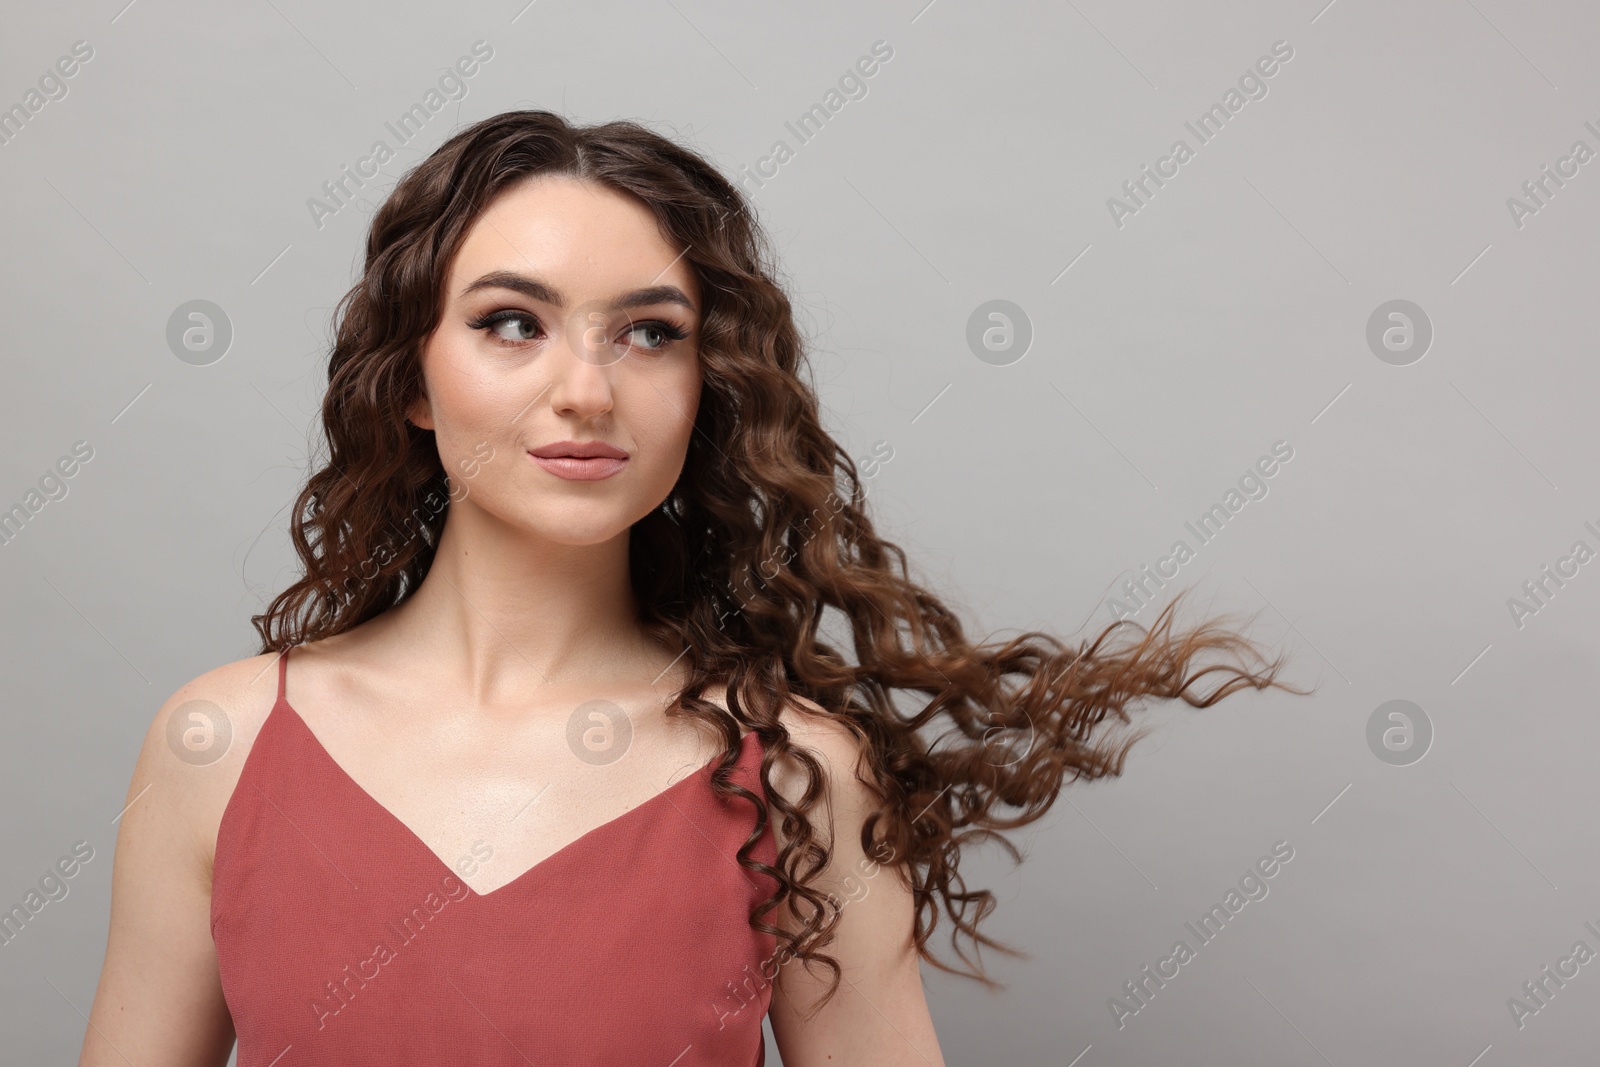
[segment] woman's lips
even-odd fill
[[[628,460],[608,457],[538,456],[530,454],[530,458],[545,470],[560,478],[580,481],[601,480],[612,476],[622,470]]]

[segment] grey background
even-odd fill
[[[1012,1063],[1567,1064],[1596,1046],[1600,963],[1591,963],[1519,1030],[1506,1002],[1600,923],[1600,864],[1594,843],[1597,564],[1590,563],[1519,629],[1506,602],[1600,521],[1594,426],[1593,232],[1600,205],[1600,162],[1591,162],[1519,229],[1506,200],[1598,125],[1595,7],[1564,2],[997,4],[480,3],[328,6],[293,0],[231,5],[116,0],[9,11],[0,45],[0,104],[14,103],[78,39],[95,55],[0,153],[6,391],[0,505],[11,507],[79,439],[95,456],[0,554],[6,738],[0,745],[0,902],[8,907],[81,838],[97,855],[0,955],[0,1034],[14,1062],[73,1062],[104,953],[114,832],[140,739],[157,705],[187,678],[256,650],[247,617],[292,577],[286,510],[304,474],[333,304],[352,280],[372,203],[457,126],[516,106],[550,107],[582,122],[634,117],[701,150],[731,175],[754,163],[881,38],[895,55],[752,198],[781,249],[832,428],[858,457],[887,440],[895,455],[870,485],[880,522],[981,634],[1039,628],[1081,637],[1111,620],[1103,598],[1123,570],[1153,562],[1277,440],[1295,455],[1180,575],[1198,611],[1258,613],[1254,637],[1293,653],[1290,676],[1316,695],[1242,694],[1204,712],[1166,705],[1120,779],[1070,788],[1047,818],[1017,835],[1026,864],[975,854],[968,879],[1000,892],[990,933],[1032,951],[1029,961],[986,955],[1003,995],[924,969],[947,1061]],[[356,204],[315,226],[306,203],[481,38],[495,55]],[[1107,1004],[1280,839],[1296,854],[1223,932],[1119,1030]],[[1121,229],[1105,203],[1228,89],[1280,39],[1295,51],[1254,99]],[[1436,330],[1431,350],[1407,367],[1380,361],[1364,339],[1372,310],[1394,298],[1420,304]],[[219,363],[189,366],[166,347],[167,316],[191,298],[224,307],[236,336]],[[1367,719],[1392,698],[1418,703],[1436,731],[1426,759],[1397,768],[1368,750]],[[1021,361],[994,367],[966,347],[968,316],[991,298],[1024,308],[1035,337]]]

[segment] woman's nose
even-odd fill
[[[610,342],[608,329],[598,314],[585,317],[579,316],[569,323],[565,336],[566,343],[553,350],[553,376],[551,402],[553,409],[560,413],[585,417],[603,413],[611,408],[612,398],[610,366],[617,361],[618,356]]]

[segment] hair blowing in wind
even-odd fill
[[[1147,629],[1123,620],[1076,646],[1040,631],[984,644],[968,637],[953,609],[911,577],[904,552],[874,528],[855,463],[823,426],[802,343],[770,246],[742,194],[699,155],[633,122],[576,127],[548,111],[518,111],[491,117],[456,134],[400,180],[371,223],[361,277],[338,305],[322,421],[328,451],[295,502],[290,534],[305,573],[253,619],[265,653],[339,634],[402,602],[426,576],[448,512],[449,484],[431,434],[407,422],[406,411],[421,389],[421,347],[439,320],[447,268],[474,220],[499,193],[526,179],[555,174],[599,183],[642,201],[695,274],[704,292],[699,351],[704,390],[682,476],[665,503],[630,529],[630,573],[643,627],[686,664],[689,679],[670,710],[717,726],[727,742],[712,787],[751,802],[758,818],[738,861],[775,879],[780,887],[749,916],[753,928],[777,936],[781,954],[831,971],[830,998],[841,972],[827,952],[840,907],[809,884],[828,863],[830,841],[811,824],[810,811],[823,796],[823,764],[790,740],[778,714],[795,694],[815,702],[862,742],[859,774],[881,801],[862,829],[862,848],[889,861],[914,894],[916,949],[931,965],[994,985],[969,947],[1023,954],[979,931],[997,903],[992,891],[968,888],[958,868],[968,847],[992,839],[1020,859],[1006,833],[1043,817],[1068,782],[1120,774],[1132,738],[1108,737],[1144,701],[1177,699],[1202,709],[1246,687],[1300,691],[1277,680],[1282,659],[1265,663],[1249,640],[1213,621],[1181,633],[1172,628],[1180,594]],[[730,781],[742,725],[760,735],[765,798]],[[791,752],[810,778],[796,805],[770,788],[769,770]],[[788,840],[770,868],[750,856],[770,821],[782,826]],[[943,916],[964,969],[938,959],[928,943]],[[803,924],[792,934],[766,922],[785,901]],[[851,647],[835,648],[821,630],[831,607]],[[726,711],[703,697],[715,685],[726,687]]]

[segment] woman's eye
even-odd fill
[[[628,332],[629,336],[640,335],[647,339],[640,347],[650,350],[660,350],[674,341],[682,339],[688,335],[680,328],[667,323],[654,321],[635,324]]]
[[[522,341],[531,340],[537,333],[538,325],[530,316],[514,315],[502,318],[491,326],[492,333],[504,340],[511,341]]]
[[[659,327],[652,324],[641,324],[630,330],[630,334],[639,336],[643,341],[643,346],[647,348],[655,348],[666,344],[665,334]]]
[[[524,345],[541,336],[542,328],[537,318],[528,313],[509,309],[504,309],[481,316],[467,324],[470,328],[488,332],[500,343],[510,345]],[[632,323],[623,336],[622,342],[628,349],[636,348],[646,351],[661,351],[674,342],[687,337],[687,331],[675,324],[659,320]],[[604,327],[592,327],[594,331],[603,335]]]
[[[537,337],[540,327],[537,319],[527,313],[508,310],[502,310],[478,318],[468,323],[470,329],[485,330],[498,340],[510,344],[518,344],[525,343]]]

